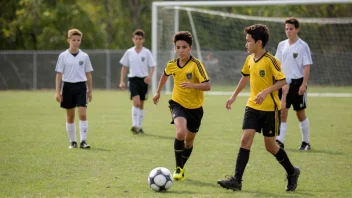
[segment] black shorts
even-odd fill
[[[60,105],[63,108],[67,109],[71,109],[77,107],[87,107],[87,102],[88,104],[87,97],[87,89],[86,82],[79,82],[75,83],[63,82],[62,91],[62,97],[63,99]]]
[[[141,100],[145,100],[147,99],[148,91],[148,83],[147,85],[144,81],[144,78],[134,77],[132,77],[128,79],[129,83],[130,99],[131,99],[135,96],[139,95]]]
[[[255,131],[259,133],[263,132],[263,136],[267,137],[271,137],[278,136],[280,133],[280,111],[263,111],[254,109],[247,106],[246,105],[242,128],[243,130],[248,129],[255,129]]]
[[[299,78],[301,79],[292,79],[288,93],[286,99],[286,108],[290,108],[292,103],[292,105],[294,110],[297,111],[305,109],[307,106],[307,92],[302,95],[299,95],[298,93],[299,89],[302,84],[303,80],[303,78]]]
[[[187,123],[187,128],[190,132],[197,133],[201,124],[201,122],[203,115],[204,112],[202,107],[195,109],[189,109],[185,108],[181,105],[178,103],[172,100],[169,100],[169,106],[171,113],[172,117],[172,121],[171,124],[174,124],[174,119],[178,117],[182,117],[186,119]]]

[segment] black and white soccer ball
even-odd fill
[[[166,168],[162,167],[156,167],[158,168],[154,168],[149,174],[148,179],[148,183],[150,187],[151,188],[155,191],[159,192],[161,191],[165,191],[171,188],[171,187],[173,183],[173,178],[170,171]]]

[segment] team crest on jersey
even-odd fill
[[[264,77],[265,75],[265,70],[260,70],[259,73],[261,77]]]
[[[297,58],[298,57],[298,53],[293,53],[293,58]]]
[[[187,73],[186,76],[187,79],[190,80],[192,79],[192,73]]]
[[[142,62],[144,62],[145,58],[146,57],[141,57]]]
[[[80,60],[79,63],[79,65],[83,65],[84,61],[82,60]]]

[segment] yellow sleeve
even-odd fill
[[[250,75],[249,66],[249,60],[251,56],[247,56],[247,57],[242,69],[242,75],[245,76],[249,76]]]
[[[195,69],[195,73],[196,77],[200,80],[198,81],[202,83],[203,82],[209,81],[209,78],[205,69],[203,65],[200,61],[197,62],[200,64],[196,64],[197,68]]]
[[[281,65],[280,61],[279,61],[275,58],[276,59],[271,59],[273,60],[268,62],[270,62],[270,68],[274,78],[276,79],[274,80],[282,80],[286,78],[284,74],[281,69]]]
[[[164,74],[167,76],[171,75],[171,66],[170,61],[166,66],[165,71],[164,69]]]

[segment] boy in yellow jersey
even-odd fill
[[[153,98],[155,104],[159,103],[160,93],[169,76],[172,75],[174,79],[174,86],[172,94],[172,98],[169,102],[169,106],[172,114],[172,124],[175,124],[176,130],[176,136],[174,142],[174,146],[176,165],[175,171],[173,177],[176,181],[184,179],[184,166],[191,154],[193,149],[193,143],[200,126],[203,115],[203,110],[202,106],[204,97],[203,91],[207,91],[210,90],[210,85],[207,73],[202,63],[197,59],[191,55],[192,45],[192,36],[190,32],[182,31],[175,34],[173,40],[175,47],[175,51],[178,58],[173,60],[169,61],[162,75],[156,92]]]
[[[224,188],[235,190],[241,190],[242,186],[242,177],[246,166],[249,159],[250,149],[256,132],[263,133],[266,150],[276,157],[279,163],[283,166],[287,173],[287,177],[288,183],[286,187],[286,191],[293,191],[296,189],[300,170],[292,165],[284,149],[280,148],[276,143],[276,137],[279,133],[280,125],[280,100],[278,96],[278,90],[286,84],[285,77],[281,70],[280,62],[272,55],[267,52],[264,48],[269,39],[269,30],[265,25],[257,24],[245,28],[244,32],[246,36],[246,47],[249,54],[243,66],[242,73],[243,75],[238,84],[236,89],[226,103],[226,108],[231,110],[231,104],[235,101],[237,96],[250,80],[250,96],[246,105],[242,129],[243,130],[239,152],[237,157],[235,174],[226,180],[218,180],[218,183]]]

